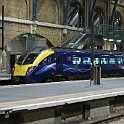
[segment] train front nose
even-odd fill
[[[28,75],[32,74],[33,70],[34,72],[35,66],[30,66],[32,67],[28,67],[26,74],[27,75]]]
[[[34,69],[35,71],[35,66],[30,66],[32,67],[28,67],[26,74],[25,79],[27,83],[37,83],[37,81],[35,79],[35,74]]]

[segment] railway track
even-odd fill
[[[95,122],[91,122],[90,124],[124,124],[124,114],[119,114],[121,115],[115,115],[111,117],[106,118]],[[120,121],[121,119],[121,123]]]

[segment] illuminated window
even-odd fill
[[[109,58],[109,64],[116,64],[115,58]]]
[[[108,64],[108,58],[101,58],[101,64]]]
[[[72,63],[75,64],[81,64],[81,57],[72,57]]]
[[[121,58],[117,58],[117,64],[123,64],[123,59]]]
[[[95,60],[96,64],[100,64],[99,58],[95,58]]]
[[[91,64],[91,60],[90,57],[83,57],[83,64]]]

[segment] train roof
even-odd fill
[[[84,52],[82,53],[86,52],[90,52],[90,50],[82,50],[70,48],[66,48],[56,47],[57,48],[52,48],[57,52],[82,52],[80,53]]]
[[[81,49],[83,50],[78,49],[68,48],[55,47],[57,48],[52,48],[57,52],[78,52],[85,53],[85,52],[89,53],[92,51],[90,49],[86,50]],[[98,53],[107,54],[124,54],[124,51],[114,51],[104,50],[100,50],[94,49],[94,53]]]
[[[36,47],[31,51],[29,52],[32,53],[39,53],[44,50],[49,48],[47,47],[43,47],[39,46],[41,47]]]
[[[52,48],[44,47],[40,47],[42,46],[34,48],[31,52],[30,50],[30,53],[41,53],[43,50],[50,49],[54,50],[56,52],[61,52],[65,53],[74,52],[87,53],[91,53],[91,50],[90,49],[86,50],[81,49],[83,50],[79,49],[68,48],[56,47],[50,47]],[[100,50],[94,49],[94,53],[101,54],[99,53],[104,54],[124,54],[124,52],[122,51],[111,51],[107,50],[103,51],[105,50]]]

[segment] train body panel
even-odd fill
[[[76,52],[71,52],[63,55],[63,59],[64,57],[63,61],[62,65],[63,63],[63,75],[73,76],[78,75],[82,75],[84,72],[85,74],[89,72],[89,69],[90,65],[86,65],[85,68],[82,63],[81,65],[82,61],[81,63],[81,58],[84,53],[78,52],[80,51],[74,51]],[[87,56],[88,56],[88,54],[84,54]]]
[[[16,64],[15,67],[15,71],[13,76],[24,76],[26,80],[26,82],[31,83],[43,82],[44,81],[48,79],[53,79],[53,80],[59,77],[63,77],[67,78],[71,76],[74,77],[78,76],[81,77],[89,76],[90,75],[91,65],[91,60],[90,55],[91,57],[90,51],[86,50],[78,50],[70,49],[54,48],[50,48],[52,49],[48,49],[40,50],[37,55],[37,56],[34,57],[32,63],[28,62],[26,62],[26,65],[22,65]],[[122,52],[117,52],[95,51],[94,56],[95,64],[101,66],[102,74],[109,75],[119,74],[123,75],[124,71],[124,53]],[[23,63],[25,63],[26,59],[25,60]],[[28,56],[27,59],[28,61]],[[20,69],[20,73],[19,71]]]
[[[56,67],[55,58],[54,56],[56,55],[52,53],[52,54],[43,59],[38,65],[39,66],[35,67],[34,71],[32,73],[28,73],[26,76],[26,81],[30,83],[31,81],[32,83],[32,78],[34,83],[36,82],[40,82],[44,80],[46,78],[52,78],[54,75],[56,71]]]

